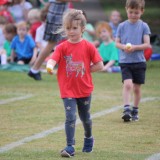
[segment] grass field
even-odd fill
[[[81,152],[83,144],[83,129],[81,124],[78,124],[76,128],[76,154],[74,158],[76,160],[143,160],[156,153],[160,153],[160,61],[154,62],[153,61],[148,63],[148,67],[146,75],[146,84],[142,86],[142,91],[143,95],[141,99],[145,100],[140,104],[140,120],[137,122],[125,123],[121,120],[122,108],[118,109],[113,112],[98,117],[93,119],[93,133],[95,141],[94,151],[88,155]],[[0,151],[2,151],[3,147],[14,142],[20,143],[19,140],[24,140],[24,138],[33,136],[34,135],[58,126],[63,126],[64,122],[64,113],[62,101],[59,97],[59,92],[56,77],[43,73],[43,81],[37,82],[27,77],[26,73],[0,71],[0,133]],[[4,152],[0,152],[0,156],[0,160],[53,160],[62,159],[59,154],[59,151],[65,147],[65,135],[63,129],[43,137],[31,140],[30,141],[9,150],[8,149]],[[121,74],[94,73],[93,76],[95,87],[92,98],[92,106],[91,113],[94,114],[98,112],[107,110],[117,106],[121,106],[122,104],[121,89],[122,91]],[[145,99],[147,98],[154,98],[152,99]]]

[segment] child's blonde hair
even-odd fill
[[[109,24],[110,23],[108,23],[105,21],[101,21],[97,23],[96,26],[96,33],[97,37],[101,37],[100,36],[101,31],[105,28],[110,34],[111,38],[112,36],[112,29]]]
[[[126,8],[137,9],[141,9],[142,11],[145,7],[145,0],[127,0],[126,3]]]
[[[28,24],[24,21],[20,21],[22,22],[18,22],[16,25],[17,29],[24,28],[26,28],[28,31]]]
[[[30,19],[34,19],[38,21],[40,21],[40,10],[35,8],[31,9],[30,9],[28,13],[28,19],[30,22]]]

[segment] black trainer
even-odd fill
[[[132,115],[131,116],[131,111],[128,107],[128,109],[125,109],[123,113],[122,120],[123,118],[124,122],[128,122],[131,121]]]
[[[132,121],[138,121],[139,119],[138,112],[138,108],[137,110],[133,109],[131,113],[132,117]]]
[[[30,70],[28,73],[28,77],[29,76],[34,79],[37,80],[42,80],[41,75],[41,73],[40,72],[36,73],[34,73]]]

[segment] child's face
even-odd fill
[[[126,12],[127,12],[128,19],[131,23],[135,23],[136,22],[140,19],[142,14],[143,14],[144,11],[142,9],[138,9],[126,8]]]
[[[36,23],[38,20],[35,18],[33,17],[29,19],[29,23],[32,24]]]
[[[113,24],[118,25],[119,24],[121,20],[121,16],[119,12],[117,11],[113,11],[110,17],[110,20]]]
[[[81,27],[78,21],[73,21],[71,25],[72,26],[66,26],[65,31],[66,34],[69,40],[74,43],[79,42],[81,40],[82,34],[84,30],[85,29]]]
[[[105,28],[102,28],[99,34],[101,40],[104,41],[109,41],[107,40],[111,39],[111,35],[109,31]]]
[[[25,27],[18,27],[17,30],[17,32],[20,37],[24,37],[27,33],[27,28]]]

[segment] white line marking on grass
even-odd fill
[[[64,124],[57,127],[52,128],[48,130],[38,133],[32,136],[27,137],[16,142],[11,143],[0,148],[0,153],[3,153],[17,147],[33,140],[34,140],[46,137],[47,136],[50,134],[57,132],[64,129],[64,125]],[[96,113],[91,115],[92,119],[100,117],[111,113],[119,110],[123,107],[121,106],[117,106],[113,107],[111,109],[107,109]],[[150,98],[145,98],[141,100],[142,104],[143,102],[152,101],[160,98],[148,97]],[[80,119],[77,119],[76,123],[77,125],[81,123]]]
[[[158,154],[154,154],[145,160],[160,160],[160,153],[156,153]]]
[[[24,96],[13,98],[8,99],[4,100],[0,100],[0,105],[1,105],[9,103],[16,101],[18,101],[30,98],[31,97],[33,97],[33,95],[26,95]]]

